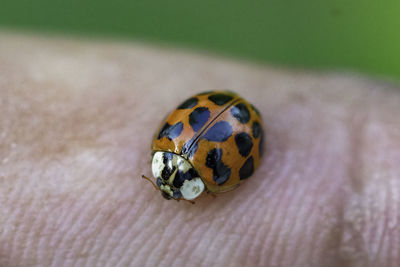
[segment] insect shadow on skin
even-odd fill
[[[234,93],[226,91],[213,91],[192,96],[182,103],[164,119],[158,131],[153,137],[152,150],[152,171],[156,182],[142,174],[142,178],[152,183],[156,190],[161,192],[162,196],[166,199],[184,200],[194,204],[193,200],[199,196],[205,191],[214,197],[218,194],[230,191],[236,188],[249,177],[253,174],[254,170],[258,167],[262,153],[262,143],[263,138],[262,121],[258,110],[244,99]]]

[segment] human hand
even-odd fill
[[[400,118],[400,90],[384,83],[337,74],[285,71],[206,56],[129,44],[85,42],[1,34],[0,42],[0,266],[397,266],[400,261]],[[262,163],[253,176],[238,189],[213,198],[204,194],[194,204],[166,200],[147,182],[140,178],[142,174],[150,175],[151,143],[152,136],[164,116],[187,97],[199,92],[214,89],[229,89],[237,92],[259,108],[264,119],[266,148]]]

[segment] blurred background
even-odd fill
[[[333,0],[329,1],[313,0],[226,1],[204,0],[200,1],[188,0],[183,1],[171,0],[111,0],[84,1],[80,0],[1,0],[0,11],[0,25],[3,29],[53,33],[65,33],[87,37],[103,37],[139,40],[152,43],[170,44],[176,46],[208,51],[212,53],[275,65],[314,69],[355,71],[400,82],[400,0]]]

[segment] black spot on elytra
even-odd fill
[[[209,140],[209,141],[222,142],[228,139],[232,134],[232,127],[228,122],[224,121],[221,121],[216,123],[204,134],[203,138]]]
[[[258,138],[261,134],[262,128],[261,130],[261,125],[257,122],[253,122],[252,129],[252,133],[254,138]]]
[[[231,108],[231,112],[232,116],[236,118],[239,122],[243,124],[247,123],[250,119],[250,114],[248,109],[245,104],[241,103],[237,104]]]
[[[241,180],[244,179],[246,179],[252,175],[254,171],[254,163],[253,158],[251,155],[242,166],[239,171],[239,176]]]
[[[244,157],[247,157],[251,151],[253,144],[252,139],[250,135],[244,132],[242,132],[240,133],[235,135],[235,142],[238,148],[240,155]]]
[[[208,108],[204,107],[199,107],[194,110],[193,110],[189,116],[189,123],[194,131],[197,131],[201,129],[208,120],[210,116],[210,112]]]
[[[214,94],[209,96],[208,99],[215,103],[217,105],[221,106],[227,103],[233,99],[233,97],[229,95],[220,93],[216,94]]]
[[[196,171],[192,168],[191,168],[186,172],[185,173],[183,172],[178,170],[178,171],[175,176],[173,183],[173,186],[177,188],[180,188],[183,184],[185,180],[191,180],[194,178],[199,177],[199,176]]]
[[[185,101],[179,105],[177,109],[189,109],[197,105],[198,101],[199,100],[195,97],[191,97],[193,98],[190,98]]]
[[[206,166],[212,169],[213,171],[213,178],[215,182],[219,185],[221,185],[226,182],[229,178],[231,173],[231,169],[222,162],[222,149],[213,149],[208,152],[208,154],[206,160]]]
[[[159,139],[166,137],[170,140],[171,140],[179,136],[181,133],[183,129],[183,124],[182,122],[178,122],[177,124],[171,125],[167,123],[163,126],[159,133],[158,138]]]

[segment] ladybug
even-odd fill
[[[229,191],[234,189],[251,176],[260,163],[263,150],[263,130],[262,121],[259,111],[247,101],[235,93],[227,91],[212,91],[195,95],[180,104],[162,123],[153,138],[152,145],[153,154],[152,161],[152,173],[156,180],[156,184],[144,175],[142,177],[152,182],[156,189],[161,191],[163,197],[167,199],[184,200],[191,202],[204,191],[216,194]]]

